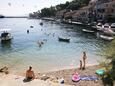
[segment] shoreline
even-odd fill
[[[36,74],[40,74],[49,73],[60,71],[66,70],[79,69],[79,67],[73,67],[67,66],[69,67],[65,66],[67,67],[56,68],[51,70],[45,71],[39,72],[41,71],[35,70],[34,69],[33,67],[33,71],[35,71],[35,75]],[[22,76],[25,76],[25,71],[27,70],[22,71],[24,72],[20,71],[22,72],[18,72],[14,73],[16,72],[12,72],[10,73],[14,74]],[[95,64],[87,64],[86,67],[90,67],[100,65],[97,63]],[[27,69],[28,69],[28,68],[27,67]]]
[[[75,86],[92,86],[92,84],[95,86],[102,86],[102,81],[101,80],[95,81],[97,82],[93,81],[81,81],[81,80],[78,82],[73,82],[71,78],[72,78],[72,74],[76,72],[74,71],[77,71],[79,75],[89,75],[98,77],[95,73],[96,70],[102,68],[98,65],[94,65],[90,64],[86,67],[86,70],[80,70],[77,68],[69,69],[65,69],[53,71],[40,73],[36,72],[35,71],[35,75],[39,81],[40,79],[41,81],[41,77],[45,76],[44,75],[49,77],[51,78],[47,80],[50,80],[52,78],[60,78],[58,79],[63,78],[65,83],[63,84],[65,85],[69,85],[72,86],[70,85]],[[23,72],[23,74],[15,74],[11,73],[7,75],[6,74],[6,78],[8,75],[12,75],[10,76],[13,77],[15,76],[14,80],[16,78],[24,77],[25,76]],[[59,83],[51,81],[52,82],[58,84],[59,84]],[[34,81],[35,80],[31,81],[34,82]],[[44,81],[43,79],[42,81]]]

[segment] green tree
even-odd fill
[[[78,3],[70,3],[68,7],[65,9],[74,10],[78,10],[80,8],[80,4]]]
[[[88,4],[90,0],[74,0],[70,2],[67,1],[66,3],[57,5],[54,7],[51,6],[50,8],[43,8],[41,11],[41,16],[43,17],[47,16],[45,17],[55,16],[56,12],[62,10],[66,9],[67,11],[72,10],[77,10],[81,7]]]
[[[103,54],[106,57],[106,60],[108,60],[108,63],[105,64],[108,67],[110,64],[111,68],[108,70],[109,71],[109,75],[112,75],[109,78],[111,78],[111,80],[115,80],[115,40],[114,40],[108,44],[106,47]],[[109,85],[112,86],[112,85]],[[110,83],[111,84],[111,83]]]
[[[55,16],[56,11],[55,7],[51,6],[50,8],[43,8],[41,11],[41,16],[44,17],[48,17]]]
[[[62,4],[56,5],[57,12],[58,11],[63,10],[67,8],[67,5],[68,7],[70,3],[68,1],[64,4]]]

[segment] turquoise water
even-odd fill
[[[101,56],[97,53],[102,50],[104,45],[105,45],[103,41],[96,38],[96,36],[92,34],[87,34],[82,32],[83,27],[70,25],[62,24],[51,23],[50,21],[45,21],[34,19],[8,18],[4,18],[6,19],[0,19],[0,28],[11,28],[12,30],[10,31],[13,36],[13,41],[12,39],[11,43],[4,44],[0,44],[0,66],[8,66],[15,71],[23,71],[28,68],[27,67],[31,65],[35,69],[41,72],[54,70],[56,69],[60,69],[70,67],[68,68],[74,67],[78,67],[79,65],[79,61],[82,57],[82,52],[85,51],[87,52],[87,56],[88,56],[87,62],[88,64],[92,64],[96,63],[100,60]],[[58,40],[58,36],[63,36],[70,37],[70,43],[59,42]],[[38,40],[41,41],[44,39],[48,41],[45,41],[41,48],[40,46],[39,48],[38,41]],[[41,21],[45,24],[42,26],[38,25]],[[27,29],[29,29],[29,34],[26,33]],[[31,25],[35,27],[34,28],[30,28]],[[53,35],[54,33],[54,37]]]

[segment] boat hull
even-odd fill
[[[107,41],[111,41],[115,38],[112,37],[101,35],[100,34],[100,38],[103,39]]]
[[[94,33],[95,31],[90,30],[82,29],[83,32],[90,33]]]
[[[60,38],[59,36],[58,40],[64,42],[70,42],[70,39],[66,38]]]

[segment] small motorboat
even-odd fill
[[[101,38],[107,41],[112,41],[114,38],[110,36],[100,35],[100,39]]]
[[[103,29],[102,30],[104,34],[111,35],[115,35],[115,33],[111,28],[108,23],[106,23],[103,25]]]
[[[64,42],[70,42],[70,38],[58,37],[58,40]]]
[[[9,32],[8,31],[12,30],[10,29],[0,29],[1,33],[2,31],[0,38],[2,42],[5,41],[9,41],[13,38]]]
[[[94,33],[95,31],[84,29],[82,29],[83,32],[90,33]]]
[[[103,30],[103,33],[109,35],[115,35],[115,32],[110,28]]]
[[[109,23],[104,23],[106,24],[102,25],[102,30],[105,29],[111,28],[110,27]]]
[[[98,23],[96,26],[97,30],[101,31],[102,29],[102,23]]]

